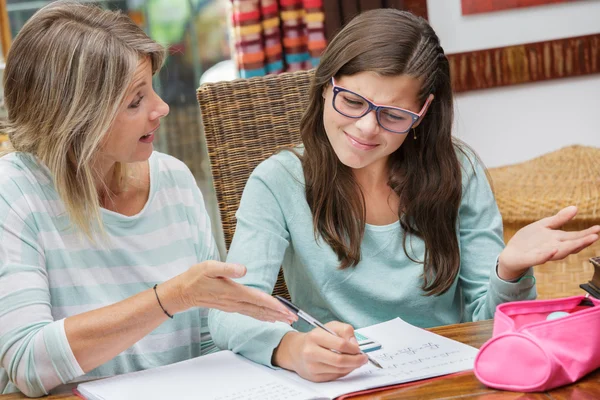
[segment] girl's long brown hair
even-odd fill
[[[309,106],[302,118],[300,129],[305,151],[301,158],[306,185],[306,195],[313,217],[315,236],[320,235],[332,248],[339,258],[342,268],[354,267],[361,259],[360,247],[364,234],[366,214],[364,197],[351,169],[339,161],[328,140],[323,123],[324,98],[322,94],[332,77],[347,76],[369,70],[384,76],[407,75],[422,80],[419,101],[423,104],[430,93],[434,94],[434,99],[426,115],[416,130],[417,139],[410,133],[399,149],[390,156],[388,184],[400,198],[399,220],[404,231],[404,251],[410,259],[424,265],[422,290],[428,295],[439,295],[448,290],[456,278],[460,267],[459,245],[457,235],[458,210],[462,194],[461,169],[456,152],[462,145],[454,141],[451,135],[453,116],[453,100],[448,61],[435,33],[426,21],[407,12],[391,9],[377,9],[360,14],[341,30],[328,46],[315,73],[309,96]],[[412,235],[421,238],[425,244],[424,260],[415,260],[407,253],[407,243]]]

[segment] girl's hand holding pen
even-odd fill
[[[324,325],[330,330],[336,333],[337,337],[322,329],[314,329],[308,333],[290,332],[285,335],[273,354],[273,364],[289,370],[292,370],[305,379],[315,382],[322,382],[334,380],[344,376],[368,362],[367,356],[361,352],[355,337],[353,326],[335,321]]]

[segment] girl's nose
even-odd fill
[[[363,134],[371,135],[376,134],[379,126],[377,119],[376,112],[373,110],[368,113],[362,117],[357,120],[355,124],[357,128],[359,128]]]

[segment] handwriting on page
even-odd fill
[[[416,372],[462,362],[469,358],[459,356],[461,350],[455,349],[448,350],[440,349],[440,345],[432,342],[428,342],[417,346],[410,346],[389,352],[381,352],[372,356],[383,366],[383,371],[374,369],[370,369],[361,373],[368,375],[378,373],[383,373],[394,376],[410,376]]]
[[[269,383],[252,387],[247,387],[241,390],[212,398],[215,400],[307,400],[307,392],[298,390],[294,387],[276,382],[271,382]]]
[[[278,369],[277,374],[298,382],[302,388],[312,390],[330,398],[335,398],[343,394],[378,387],[382,387],[472,369],[477,349],[435,334],[409,324],[398,318],[390,321],[357,330],[363,335],[374,339],[382,344],[382,349],[368,353],[382,365],[383,369],[376,368],[370,364],[366,364],[347,375],[334,381],[317,383],[310,382],[288,371]]]
[[[403,355],[412,355],[416,354],[421,353],[428,350],[438,350],[440,346],[433,343],[429,342],[416,347],[412,347],[410,346],[396,351],[392,353],[384,353],[382,356],[393,360],[395,357],[399,357]]]

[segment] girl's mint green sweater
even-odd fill
[[[281,265],[293,303],[324,323],[335,320],[348,323],[358,328],[382,322],[398,317],[419,327],[430,327],[492,318],[497,305],[508,301],[532,299],[536,296],[534,279],[522,279],[516,283],[500,280],[495,269],[497,258],[503,248],[502,219],[484,171],[473,156],[468,158],[458,151],[462,172],[463,191],[456,232],[460,249],[460,272],[450,289],[440,296],[426,296],[422,290],[423,265],[412,261],[403,250],[403,230],[398,222],[384,226],[366,225],[361,248],[361,261],[354,267],[340,270],[338,258],[332,249],[320,239],[315,241],[311,211],[305,197],[304,178],[299,158],[289,151],[283,151],[262,162],[252,174],[245,188],[237,215],[237,227],[226,261],[245,264],[248,272],[241,282],[271,294]],[[254,361],[270,366],[273,351],[286,333],[294,328],[281,323],[260,322],[242,315],[210,310],[209,327],[214,341],[219,347],[237,352]],[[412,236],[406,243],[412,259],[423,260],[424,242]],[[293,327],[301,331],[311,330],[306,324],[298,323]]]

